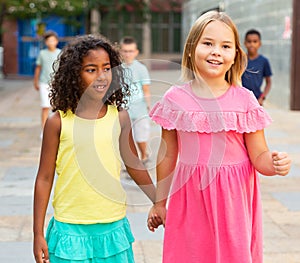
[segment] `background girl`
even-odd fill
[[[181,86],[173,86],[166,93],[160,102],[155,105],[150,114],[153,120],[162,126],[162,142],[158,153],[157,178],[158,183],[156,202],[149,213],[148,226],[152,232],[159,225],[162,218],[165,228],[163,262],[168,263],[184,262],[195,263],[219,263],[223,262],[238,263],[262,263],[262,212],[257,171],[265,175],[286,175],[290,168],[290,160],[287,154],[282,152],[270,152],[266,144],[263,130],[271,121],[270,117],[258,103],[252,92],[240,86],[240,79],[246,65],[246,56],[241,48],[236,27],[232,21],[226,14],[212,11],[201,16],[192,27],[186,41],[182,63],[182,76],[187,83]],[[169,193],[168,211],[166,213],[166,204]]]
[[[138,157],[131,134],[130,120],[126,111],[122,109],[126,102],[126,97],[129,93],[128,87],[125,83],[119,55],[109,42],[102,37],[90,36],[83,36],[78,38],[63,49],[58,61],[51,88],[51,102],[54,114],[46,121],[42,145],[40,163],[35,184],[34,205],[34,253],[36,262],[56,262],[101,263],[115,263],[134,262],[132,247],[133,238],[126,215],[126,194],[120,182],[121,157],[130,175],[148,196],[153,200],[155,191],[151,179]],[[46,210],[54,178],[55,170],[58,175],[53,197],[54,217],[50,221],[45,240],[43,231]]]

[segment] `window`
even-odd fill
[[[152,51],[159,53],[165,52],[172,53],[180,52],[181,44],[181,13],[169,12],[165,12],[161,13],[153,12],[151,17],[152,17],[151,23],[152,37]]]
[[[140,21],[144,21],[143,20],[140,14],[136,13],[125,12],[121,12],[118,16],[114,16],[114,18],[109,17],[105,17],[101,22],[101,33],[107,37],[112,43],[119,42],[122,37],[127,36],[133,36],[136,40],[138,44],[139,50],[142,51],[142,37],[143,30],[142,32],[143,23]]]
[[[152,53],[177,53],[181,51],[181,13],[169,12],[151,12],[151,23]],[[137,40],[139,49],[142,53],[143,29],[143,19],[141,15],[142,14],[130,12],[122,12],[117,16],[112,19],[105,16],[105,14],[102,16],[103,20],[101,23],[101,33],[111,40],[111,42],[119,42],[121,38],[127,35],[133,36]]]

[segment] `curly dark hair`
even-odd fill
[[[53,65],[54,72],[52,76],[52,80],[50,86],[50,100],[53,111],[61,110],[65,112],[70,109],[74,114],[83,92],[82,86],[83,86],[80,74],[82,67],[83,58],[87,55],[90,50],[94,50],[102,48],[108,53],[110,60],[112,71],[112,81],[108,90],[103,99],[103,102],[108,105],[116,105],[119,111],[122,107],[126,108],[127,102],[127,98],[130,94],[129,86],[125,83],[125,69],[120,65],[122,64],[119,52],[115,48],[106,38],[100,35],[85,35],[83,36],[78,36],[63,48],[58,58]]]

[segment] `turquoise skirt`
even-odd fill
[[[48,248],[50,260],[51,263],[134,263],[134,259],[132,245],[134,238],[131,231],[129,223],[126,217],[118,221],[111,223],[106,223],[92,224],[88,225],[63,223],[58,221],[53,218],[50,220],[46,235],[46,240],[48,244]]]

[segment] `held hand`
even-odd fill
[[[159,225],[163,224],[163,226],[165,226],[166,210],[165,206],[164,206],[156,204],[154,205],[153,205],[149,212],[148,216],[147,225],[149,230],[153,232],[154,232],[156,228],[158,228]]]
[[[290,170],[291,164],[291,160],[286,152],[280,152],[274,151],[273,153],[272,151],[273,166],[275,170],[276,174],[283,176],[287,175]]]
[[[45,238],[42,236],[37,236],[39,237],[34,237],[34,255],[36,263],[50,263],[49,259],[48,248]]]

